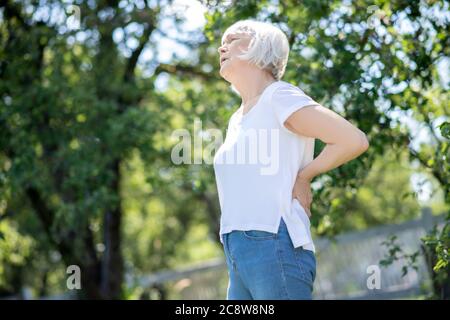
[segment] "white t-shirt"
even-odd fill
[[[285,222],[294,247],[302,247],[308,250],[315,251],[310,231],[310,222],[306,212],[297,199],[292,199],[292,192],[298,171],[314,159],[314,138],[298,135],[286,128],[283,123],[292,113],[306,106],[318,104],[297,87],[280,79],[265,88],[257,103],[244,116],[240,107],[230,118],[225,140],[216,153],[213,161],[221,211],[220,228],[220,238],[223,244],[222,235],[235,230],[258,230],[277,233],[282,216]]]

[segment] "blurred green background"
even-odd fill
[[[321,0],[295,1],[20,1],[5,0],[0,3],[0,297],[22,297],[24,287],[35,297],[47,297],[68,292],[66,267],[73,265],[80,266],[82,289],[75,292],[77,298],[98,299],[177,299],[176,287],[150,289],[132,280],[161,270],[174,269],[224,256],[218,237],[220,214],[212,164],[174,164],[171,158],[173,147],[180,141],[172,136],[176,129],[186,129],[192,138],[203,139],[203,147],[212,140],[203,131],[218,128],[224,135],[229,117],[239,105],[240,99],[219,75],[218,49],[223,31],[237,20],[250,18],[274,23],[287,34],[292,50],[283,80],[297,85],[318,102],[340,114],[367,134],[371,146],[362,156],[316,178],[313,183],[312,223],[315,237],[321,238],[419,218],[425,206],[434,214],[446,214],[445,223],[423,243],[434,269],[431,273],[433,284],[424,297],[448,299],[450,278],[448,261],[450,196],[449,143],[450,136],[449,75],[449,1],[325,1]],[[224,295],[227,278],[213,278],[209,280]],[[402,247],[382,248],[394,263]],[[323,143],[316,139],[315,157],[322,151]],[[202,130],[195,130],[194,121],[201,121]],[[205,159],[212,155],[203,149]]]

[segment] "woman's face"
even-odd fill
[[[221,47],[219,47],[218,51],[220,55],[219,57],[220,69],[220,75],[225,79],[229,81],[231,80],[233,76],[237,71],[242,70],[249,65],[248,61],[242,60],[236,57],[246,52],[247,49],[251,40],[251,36],[246,34],[240,33],[229,33],[225,39]]]

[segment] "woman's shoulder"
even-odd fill
[[[282,101],[286,99],[289,99],[301,97],[305,97],[307,95],[306,94],[302,89],[295,85],[291,83],[284,81],[280,80],[277,85],[272,92],[269,98],[271,102],[276,101]]]
[[[301,89],[297,86],[289,82],[282,80],[280,80],[274,91],[274,93],[285,93],[291,91],[298,91],[303,93],[303,90]]]

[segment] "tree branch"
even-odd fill
[[[134,70],[137,63],[138,59],[142,52],[149,38],[155,27],[153,23],[153,21],[151,21],[147,26],[144,31],[139,41],[139,45],[133,52],[127,63],[127,65],[125,69],[124,77],[124,81],[126,82],[130,82],[133,80],[134,74]]]
[[[162,72],[165,72],[176,75],[182,75],[193,76],[201,79],[204,81],[211,81],[216,80],[219,78],[211,74],[208,74],[198,70],[191,66],[182,64],[174,65],[167,64],[163,63],[160,63],[156,69],[154,74],[156,75]]]

